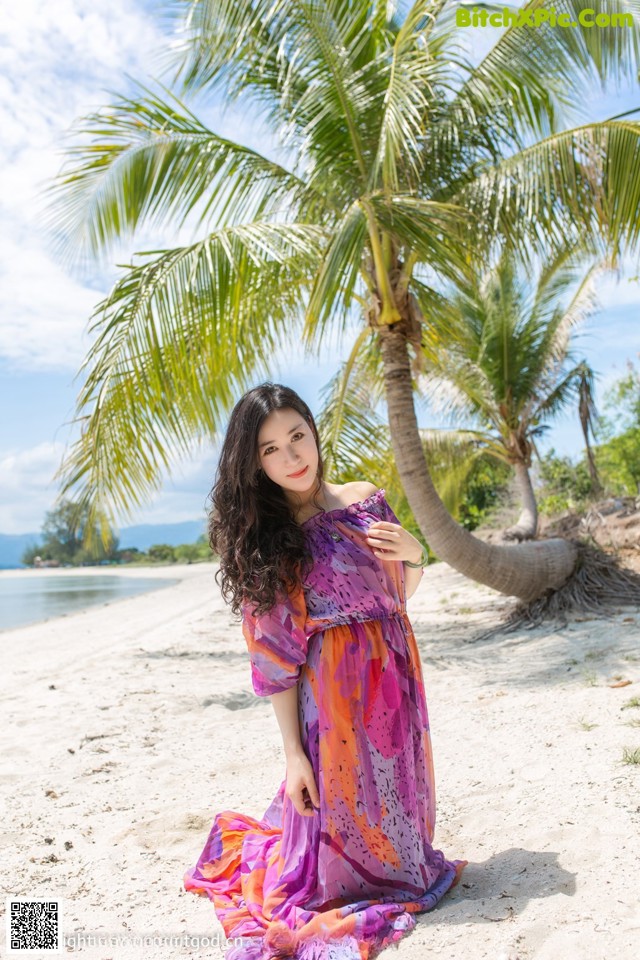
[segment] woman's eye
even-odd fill
[[[295,434],[294,435],[292,439],[295,440],[297,436],[298,437],[304,437],[304,433],[299,432]],[[271,447],[268,447],[264,452],[265,455],[269,454],[269,452],[273,449],[275,448]]]

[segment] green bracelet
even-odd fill
[[[422,555],[420,561],[416,563],[404,560],[404,563],[408,566],[414,568],[420,568],[426,566],[428,563],[428,555],[423,545],[422,550]]]

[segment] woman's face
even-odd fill
[[[318,449],[313,431],[303,415],[290,407],[273,411],[263,421],[258,434],[258,456],[259,464],[267,476],[275,483],[287,490],[298,493],[306,492],[315,485],[319,459]],[[300,476],[291,476],[304,469]]]

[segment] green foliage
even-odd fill
[[[158,563],[189,563],[208,561],[212,559],[212,553],[205,537],[201,535],[195,543],[173,546],[166,544],[151,545],[146,555],[147,562]]]
[[[211,559],[211,552],[209,546],[201,542],[197,542],[192,544],[183,544],[179,545],[174,548],[174,555],[177,562],[193,563],[203,560]]]
[[[595,454],[597,466],[608,491],[615,496],[635,496],[640,494],[640,426],[630,427],[621,434],[600,445],[596,450]]]
[[[346,482],[355,478],[370,480],[385,488],[401,524],[423,543],[423,537],[404,492],[395,462],[389,427],[376,411],[376,402],[380,402],[384,394],[384,376],[379,357],[372,349],[372,338],[365,330],[357,340],[348,361],[342,364],[322,392],[323,404],[317,420],[326,471],[338,482]],[[419,433],[430,474],[439,496],[450,514],[470,531],[479,525],[495,502],[510,474],[510,468],[481,450],[475,435],[465,430],[420,429]]]
[[[493,458],[482,456],[476,459],[463,486],[458,522],[467,529],[471,531],[480,526],[496,505],[500,496],[507,488],[511,475],[511,469],[505,464]]]
[[[37,557],[44,561],[53,560],[57,559],[53,554],[52,548],[36,544],[24,550],[19,561],[28,566],[33,566],[36,558]]]
[[[625,430],[636,427],[640,427],[640,372],[631,361],[627,362],[628,371],[626,375],[615,381],[605,393],[603,403],[603,409],[610,412],[611,416],[603,415],[600,430],[597,437],[607,439]]]
[[[532,276],[512,250],[503,245],[496,264],[489,272],[474,267],[471,278],[451,288],[447,313],[431,310],[422,343],[427,371],[425,393],[438,411],[465,421],[473,420],[482,426],[474,433],[481,445],[508,464],[529,462],[535,438],[563,408],[572,403],[590,423],[593,416],[593,373],[585,362],[577,362],[570,347],[575,328],[596,309],[593,279],[607,264],[593,260],[594,253],[584,244],[568,243],[564,251],[547,257],[536,278]]]
[[[465,473],[458,476],[451,484],[441,472],[438,476],[437,468],[434,484],[439,495],[452,515],[462,526],[471,531],[479,527],[491,512],[509,481],[511,471],[506,465],[487,457],[477,456],[466,464]],[[398,506],[396,513],[401,524],[423,544],[428,555],[433,559],[433,555],[424,539],[407,499],[401,491],[396,498],[391,497]],[[434,473],[432,461],[429,472]]]
[[[148,559],[152,562],[161,562],[165,563],[170,562],[175,562],[176,558],[175,553],[175,549],[173,546],[166,544],[158,544],[150,546],[147,553]]]
[[[598,469],[611,495],[618,496],[630,495],[634,496],[640,493],[640,372],[632,362],[628,361],[626,374],[613,383],[604,396],[603,408],[606,412],[602,416],[596,436],[602,441],[596,449],[595,454]]]
[[[68,499],[63,499],[56,508],[46,513],[42,529],[42,545],[31,547],[22,553],[21,562],[32,565],[38,555],[42,560],[56,561],[61,565],[76,565],[113,560],[117,550],[118,541],[110,530],[111,547],[105,548],[102,542],[94,535],[92,548],[86,546],[88,520],[90,511],[87,505],[78,504]]]
[[[541,486],[541,494],[539,500],[539,508],[542,514],[552,515],[567,510],[576,510],[582,508],[589,500],[592,495],[592,483],[585,460],[581,459],[574,465],[568,456],[556,456],[554,447],[540,459],[539,467]]]
[[[604,487],[604,496],[636,496],[640,491],[640,373],[630,361],[627,374],[616,381],[605,394],[602,406],[605,412],[600,416],[595,434],[600,441],[593,449],[597,469]],[[542,490],[539,509],[547,514],[583,508],[594,496],[586,460],[583,456],[575,463],[568,457],[557,457],[553,448],[540,460],[540,475]]]

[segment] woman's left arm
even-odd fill
[[[408,567],[405,562],[404,567],[404,573],[405,593],[407,599],[414,594],[420,582],[424,572],[423,568]]]

